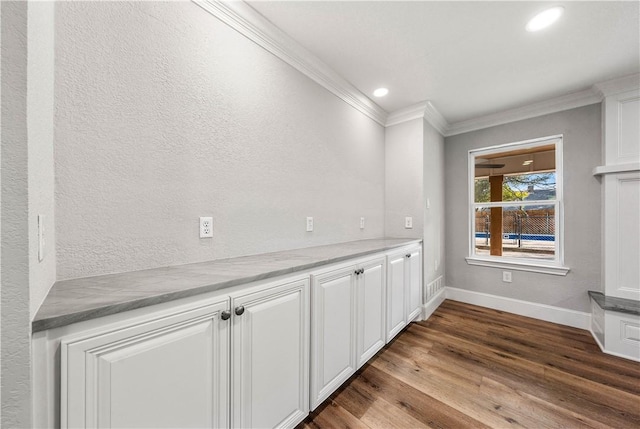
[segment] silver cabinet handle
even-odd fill
[[[226,320],[230,319],[231,315],[231,312],[228,310],[223,310],[221,314],[221,318],[222,320]]]
[[[239,316],[243,314],[245,310],[244,306],[240,306],[235,308],[235,314]]]

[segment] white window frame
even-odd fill
[[[470,150],[468,156],[468,183],[469,241],[469,256],[465,258],[469,265],[475,265],[534,272],[564,276],[569,272],[570,268],[564,266],[564,233],[563,200],[563,134],[476,149]],[[543,201],[493,202],[475,203],[475,159],[488,155],[512,150],[533,148],[550,143],[555,143],[556,187],[556,200]],[[531,258],[514,258],[505,256],[483,255],[476,254],[475,233],[475,207],[501,207],[514,205],[523,206],[543,205],[555,205],[555,249],[554,260],[547,261]]]

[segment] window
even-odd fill
[[[562,275],[566,275],[568,268],[563,267],[562,226],[562,136],[552,136],[539,139],[469,151],[470,241],[468,263],[472,264],[516,269]]]

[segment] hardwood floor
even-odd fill
[[[525,427],[535,428],[640,428],[640,363],[602,354],[589,332],[485,308],[446,300],[427,321],[412,324],[377,355],[300,425],[299,429],[324,428],[485,428]]]

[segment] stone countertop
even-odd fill
[[[606,296],[600,292],[588,291],[589,296],[604,310],[613,311],[629,314],[640,315],[640,301],[615,297]]]
[[[405,239],[383,238],[356,241],[211,261],[75,279],[55,282],[32,322],[32,333],[126,311],[261,280],[316,268],[325,265],[388,250],[410,244],[421,243],[420,239]]]

